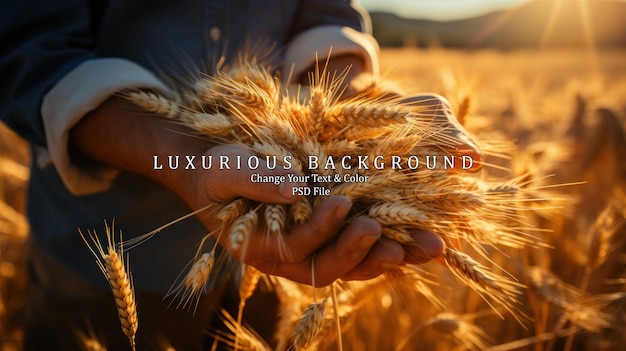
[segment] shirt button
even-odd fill
[[[221,29],[219,28],[220,27],[214,26],[210,28],[209,32],[209,36],[212,41],[216,42],[220,40],[221,36]]]

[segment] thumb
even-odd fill
[[[216,146],[209,151],[207,155],[213,156],[215,165],[208,171],[208,184],[210,196],[220,202],[229,200],[238,197],[243,197],[257,201],[280,204],[288,204],[296,202],[298,198],[295,194],[298,187],[306,187],[307,183],[303,181],[300,173],[282,166],[278,161],[270,166],[266,161],[265,157],[257,156],[249,150],[243,147],[231,144]]]

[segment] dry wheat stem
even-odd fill
[[[209,209],[215,205],[213,204],[209,204],[201,208],[188,214],[171,221],[160,227],[145,234],[140,235],[132,239],[126,240],[128,241],[119,244],[125,246],[126,250],[130,250],[134,248],[148,240],[161,231],[173,225],[198,214]]]

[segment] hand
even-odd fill
[[[375,220],[368,218],[358,218],[341,230],[343,224],[352,204],[348,197],[336,196],[327,199],[320,204],[308,222],[298,225],[282,235],[290,256],[280,256],[278,238],[266,236],[265,228],[258,228],[250,237],[246,254],[242,255],[241,249],[234,250],[226,236],[221,237],[220,242],[235,258],[265,273],[280,276],[305,284],[312,284],[311,261],[315,256],[315,283],[318,287],[328,285],[337,279],[358,280],[373,278],[403,263],[419,264],[441,255],[444,245],[439,236],[426,232],[415,233],[416,246],[405,246],[381,237],[381,227]],[[279,185],[271,183],[250,183],[250,174],[257,173],[264,175],[286,175],[294,171],[280,169],[270,170],[263,164],[257,169],[226,170],[214,168],[206,171],[182,173],[194,177],[183,181],[189,185],[187,194],[181,194],[195,210],[211,203],[228,201],[240,197],[262,202],[282,204],[292,204],[300,199],[290,194],[293,187],[307,184],[286,182]],[[220,145],[210,149],[206,154],[215,158],[224,155],[233,161],[239,154],[244,160],[253,153],[245,149],[234,145]],[[218,227],[212,216],[199,216],[210,229]]]
[[[279,186],[269,183],[250,183],[249,178],[251,173],[272,174],[286,174],[290,171],[280,169],[270,170],[262,166],[257,169],[197,171],[164,170],[156,172],[152,169],[152,155],[198,155],[205,152],[209,155],[250,155],[250,151],[233,145],[218,146],[198,138],[189,138],[190,130],[181,130],[182,126],[170,123],[156,116],[137,112],[119,99],[111,98],[81,120],[72,130],[70,136],[70,145],[75,152],[108,165],[134,172],[156,180],[180,196],[192,209],[197,210],[211,203],[221,202],[241,196],[258,201],[285,204],[294,203],[298,198],[281,194],[290,194],[292,186],[305,186],[300,183]],[[444,245],[440,238],[428,232],[415,233],[416,246],[406,247],[386,239],[381,239],[381,226],[371,218],[360,218],[353,221],[339,233],[351,205],[350,199],[343,197],[332,197],[323,202],[316,210],[308,222],[293,228],[284,235],[287,248],[293,254],[287,259],[280,259],[277,239],[267,240],[262,227],[251,236],[248,254],[244,257],[236,250],[230,250],[234,256],[266,273],[282,276],[301,283],[311,284],[311,261],[315,255],[315,270],[316,286],[328,285],[337,279],[367,279],[375,277],[400,264],[409,263],[421,263],[442,254]],[[215,217],[199,215],[200,219],[210,228],[216,228],[217,223]],[[225,237],[220,242],[230,249]],[[124,135],[120,135],[119,130],[125,130]],[[327,245],[330,239],[337,237]]]

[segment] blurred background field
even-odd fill
[[[462,122],[479,141],[509,140],[516,146],[509,159],[489,159],[493,163],[504,166],[507,171],[490,169],[489,174],[505,177],[522,177],[526,180],[535,180],[537,186],[554,184],[585,183],[537,191],[536,196],[563,199],[554,209],[542,209],[540,204],[529,204],[533,210],[525,213],[528,222],[547,231],[540,236],[551,248],[527,249],[523,252],[491,253],[497,264],[529,286],[523,302],[535,321],[526,330],[509,316],[503,322],[496,316],[485,316],[489,309],[467,291],[451,291],[445,288],[438,292],[457,316],[471,320],[491,337],[492,350],[617,350],[626,347],[625,300],[626,284],[626,203],[624,195],[626,188],[626,136],[626,51],[621,49],[549,48],[540,50],[450,49],[436,48],[386,48],[382,53],[383,70],[410,93],[432,91],[447,97],[462,118]],[[388,317],[410,315],[406,333],[419,328],[406,350],[410,350],[425,342],[432,349],[442,350],[471,347],[441,337],[449,332],[427,327],[437,313],[425,312],[419,302],[413,302],[409,313],[400,309],[390,313]],[[588,308],[605,311],[614,318],[610,328],[594,332],[571,329],[566,316],[578,309]],[[576,336],[558,336],[559,333],[575,333]],[[445,286],[446,280],[440,275],[437,280]],[[569,305],[564,299],[580,300]]]
[[[542,28],[553,28],[551,34],[544,31],[535,34],[533,43],[511,47],[473,40],[500,16],[478,25],[477,34],[463,40],[464,44],[454,45],[432,35],[426,42],[414,35],[407,35],[392,44],[406,47],[384,47],[381,60],[383,74],[410,93],[435,92],[449,99],[465,127],[482,141],[509,140],[515,145],[509,158],[489,159],[505,169],[491,169],[492,175],[511,178],[521,177],[537,186],[537,196],[563,199],[556,208],[542,208],[540,204],[529,204],[535,211],[524,212],[527,222],[546,231],[539,233],[548,247],[515,252],[493,253],[494,261],[527,286],[522,303],[533,320],[524,327],[505,313],[502,320],[469,289],[449,288],[449,275],[430,276],[439,286],[433,289],[448,305],[444,310],[435,308],[422,297],[407,297],[388,287],[360,291],[364,304],[354,314],[355,318],[343,337],[352,350],[370,349],[433,350],[484,349],[488,343],[492,350],[618,350],[626,348],[626,136],[626,49],[620,36],[608,44],[583,31],[576,35],[580,42],[558,44],[559,25],[546,26],[550,11],[559,2],[562,9],[575,3],[578,9],[591,6],[597,1],[547,1],[535,6],[544,6],[548,14],[540,11]],[[21,343],[20,321],[25,285],[24,253],[28,230],[25,217],[25,199],[29,158],[26,144],[0,124],[0,351],[19,350]],[[624,17],[608,16],[602,27],[617,28],[623,37]],[[626,2],[596,2],[614,6],[610,12],[623,13]],[[577,182],[585,183],[551,188],[538,187]],[[598,318],[606,318],[610,325],[593,325]],[[478,334],[485,344],[468,341]],[[603,17],[593,15],[594,24]],[[454,313],[449,319],[440,313]]]

